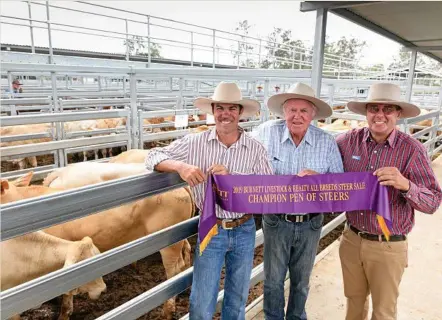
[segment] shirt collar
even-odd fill
[[[396,143],[397,129],[394,129],[389,136],[386,141],[385,144],[389,145],[392,148],[394,148]],[[364,133],[363,140],[367,142],[374,141],[371,137],[371,136],[370,132],[368,128],[364,128]]]
[[[304,141],[308,144],[312,146],[314,145],[315,141],[314,135],[311,128],[311,126],[310,124],[305,135],[302,141]],[[294,145],[294,143],[289,130],[286,124],[284,124],[284,129],[283,133],[281,137],[281,143],[283,143],[287,140],[290,140]]]
[[[248,138],[243,128],[239,127],[238,128],[240,132],[240,138],[230,147],[232,148],[236,148],[237,146],[241,146],[250,147],[250,143]],[[209,135],[208,140],[209,141],[215,140],[224,145],[219,139],[217,134],[216,131],[216,127],[213,127],[210,131]]]

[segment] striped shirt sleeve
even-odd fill
[[[269,157],[267,152],[263,146],[259,151],[258,157],[256,158],[256,162],[254,168],[254,174],[263,175],[273,175],[273,170],[271,165],[269,161]]]
[[[433,214],[440,206],[442,199],[442,193],[431,166],[430,161],[424,149],[414,153],[414,158],[408,170],[410,179],[410,188],[407,193],[403,193],[405,198],[413,208],[424,213]]]
[[[330,160],[329,173],[340,173],[344,172],[342,157],[337,144],[333,137],[332,139],[333,139],[331,143],[329,145],[329,150]]]
[[[153,171],[156,165],[163,161],[167,160],[186,161],[188,155],[190,135],[187,135],[182,138],[174,141],[169,145],[165,147],[157,147],[150,150],[145,160],[145,165],[147,169]]]

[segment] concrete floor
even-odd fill
[[[398,320],[442,320],[442,207],[433,215],[427,215],[416,211],[416,224],[409,237],[409,263],[402,280],[398,305]],[[312,274],[310,294],[307,304],[307,311],[309,320],[340,320],[345,318],[345,301],[343,293],[342,277],[338,252],[339,241],[337,241],[319,255]],[[247,313],[246,319],[260,320],[265,318],[262,311],[262,301]],[[433,163],[433,168],[440,184],[442,181],[442,157],[438,157]],[[286,298],[289,293],[286,289]]]

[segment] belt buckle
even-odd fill
[[[285,217],[285,221],[289,222],[293,222],[297,223],[305,221],[304,220],[304,216],[302,215],[294,215],[295,217],[295,221],[288,220],[287,217],[290,215],[286,214]]]
[[[234,228],[232,227],[228,227],[227,228],[226,223],[231,222],[234,220],[232,219],[223,219],[221,222],[222,228],[226,230],[231,230]]]

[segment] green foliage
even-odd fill
[[[307,66],[303,65],[301,61],[308,61],[309,56],[308,49],[302,41],[292,39],[291,30],[285,30],[281,28],[275,28],[267,37],[268,41],[266,47],[267,53],[264,59],[261,63],[261,68],[288,69],[295,68],[307,68]]]
[[[239,65],[243,67],[247,67],[254,68],[256,65],[254,57],[252,54],[254,50],[254,46],[247,42],[251,40],[246,38],[249,34],[249,30],[253,27],[248,23],[248,20],[244,20],[239,22],[237,27],[235,28],[235,32],[241,35],[240,38],[241,40],[231,46],[231,50],[233,54],[234,61],[235,65],[239,61]]]
[[[128,45],[129,54],[131,55],[135,55],[148,56],[148,43],[147,39],[144,38],[146,37],[138,36],[132,36],[132,37],[124,41],[124,46]],[[161,58],[161,54],[160,51],[161,47],[160,45],[153,42],[150,43],[150,48],[151,58]]]

